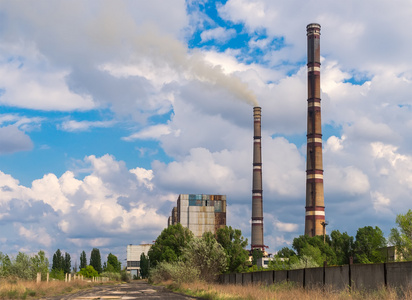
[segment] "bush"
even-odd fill
[[[99,276],[104,277],[110,278],[108,279],[111,281],[121,281],[121,274],[116,272],[104,272]]]
[[[198,280],[199,278],[200,271],[196,268],[185,263],[181,261],[172,263],[166,262],[161,262],[154,268],[150,269],[149,276],[149,282],[154,283],[159,283],[171,280],[178,283],[188,282],[192,282]]]
[[[61,269],[57,270],[59,269],[52,269],[50,273],[50,277],[58,280],[65,280],[65,275],[63,270]]]
[[[84,268],[83,268],[77,273],[80,275],[82,275],[87,278],[98,277],[99,275],[97,271],[95,270],[93,266],[89,265]]]
[[[121,281],[128,282],[130,282],[131,278],[130,274],[125,270],[123,270],[120,272],[121,280]]]

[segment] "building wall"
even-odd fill
[[[126,269],[131,275],[133,279],[133,276],[140,276],[140,257],[143,252],[147,257],[147,255],[149,250],[152,245],[153,244],[147,244],[133,245],[131,244],[127,246],[127,258]]]
[[[204,232],[211,232],[215,233],[218,229],[224,227],[226,224],[226,195],[220,195],[190,194],[180,194],[177,200],[177,206],[173,208],[168,222],[168,226],[177,224],[178,223],[192,231],[196,237],[201,237]]]

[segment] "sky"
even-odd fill
[[[412,3],[408,0],[398,0],[395,6],[390,0],[306,1],[242,0],[210,1],[194,0],[112,1],[108,0],[38,1],[0,0],[0,251],[14,256],[20,251],[30,255],[43,249],[50,258],[57,249],[70,253],[74,264],[83,249],[89,258],[92,248],[99,248],[104,259],[110,251],[124,263],[127,244],[151,243],[167,225],[167,220],[179,194],[227,194],[227,224],[240,230],[250,243],[252,184],[253,106],[262,106],[262,129],[264,240],[270,254],[291,244],[294,238],[304,234],[305,207],[306,129],[307,100],[306,25],[318,22],[321,26],[321,90],[325,207],[328,233],[335,229],[355,236],[357,229],[366,226],[379,226],[387,237],[396,224],[394,218],[412,208]]]

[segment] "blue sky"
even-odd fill
[[[358,228],[369,225],[380,227],[386,236],[395,225],[396,215],[408,211],[412,194],[412,138],[411,104],[412,85],[411,36],[412,4],[405,0],[395,6],[389,1],[271,1],[267,0],[189,1],[0,1],[0,251],[12,255],[19,252],[36,253],[42,248],[51,257],[57,248],[69,252],[75,260],[84,249],[88,254],[94,246],[104,254],[112,252],[125,259],[126,244],[151,243],[167,224],[167,219],[179,193],[226,194],[228,199],[228,225],[240,229],[250,242],[253,123],[253,104],[262,106],[263,179],[264,201],[264,234],[269,253],[291,244],[292,239],[304,233],[306,116],[307,106],[306,75],[306,25],[313,22],[321,24],[321,71],[325,198],[328,232],[335,229],[355,235]]]

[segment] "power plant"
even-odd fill
[[[325,234],[325,216],[322,149],[320,70],[320,24],[312,23],[306,26],[307,34],[307,87],[308,91],[307,106],[307,130],[306,187],[305,226],[305,234],[311,237]],[[216,232],[217,229],[226,226],[226,195],[196,195],[180,194],[177,203],[177,207],[173,208],[168,224],[173,225],[179,223],[191,230],[198,238],[206,231]],[[261,143],[261,107],[255,106],[253,110],[254,125],[253,148],[252,208],[251,227],[251,250],[258,249],[264,252],[267,247],[264,243],[263,226],[262,158]]]
[[[262,167],[261,144],[261,107],[253,107],[254,117],[254,131],[253,162],[253,180],[252,197],[251,240],[251,250],[260,249],[263,253],[265,247],[263,237],[263,212],[262,189]]]
[[[324,191],[323,182],[322,142],[321,117],[320,80],[320,31],[321,25],[312,23],[307,26],[307,45],[308,97],[307,134],[307,157],[306,180],[305,235],[312,237],[316,235],[323,235],[326,226],[325,219]]]

